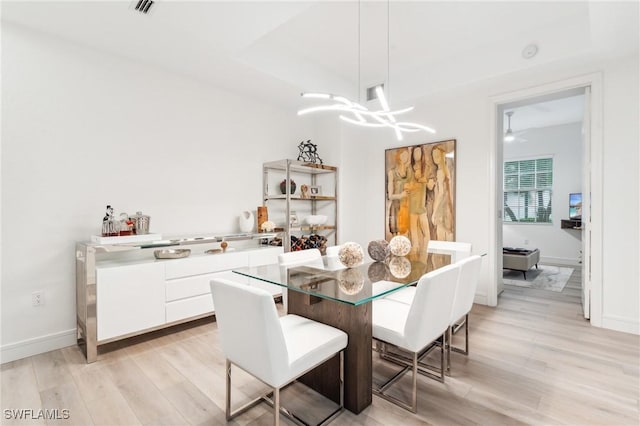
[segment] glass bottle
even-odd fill
[[[103,218],[102,231],[102,236],[119,236],[120,225],[119,221],[115,218],[113,212],[113,208],[107,204],[105,217]]]
[[[133,233],[133,223],[130,219],[127,213],[121,213],[119,223],[120,221],[119,235],[121,236],[125,236],[132,235]]]

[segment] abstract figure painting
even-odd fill
[[[408,237],[412,244],[412,254],[426,254],[426,248],[429,240],[455,241],[455,139],[439,142],[389,149],[385,150],[385,171],[386,175],[385,186],[386,199],[385,206],[385,237],[388,241],[395,236],[400,235]]]

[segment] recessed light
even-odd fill
[[[538,50],[538,46],[535,44],[529,44],[523,49],[522,53],[522,57],[526,59],[530,59],[534,57],[537,54]]]

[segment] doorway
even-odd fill
[[[503,263],[502,286],[498,292],[499,297],[561,301],[581,305],[586,286],[582,279],[581,257],[583,236],[582,215],[583,171],[583,154],[586,136],[583,129],[587,88],[578,88],[500,105],[498,110],[503,116],[503,176],[502,234]],[[589,309],[582,309],[588,315]]]
[[[505,112],[512,108],[538,102],[547,101],[584,93],[585,111],[583,134],[583,149],[584,155],[581,164],[583,180],[582,191],[583,210],[582,215],[582,287],[583,311],[585,318],[590,318],[594,325],[601,325],[602,251],[601,247],[602,237],[602,162],[590,160],[602,158],[602,75],[597,73],[494,97],[490,101],[492,128],[491,196],[494,201],[491,206],[493,220],[490,224],[489,258],[490,268],[488,299],[489,305],[494,306],[498,305],[498,295],[503,289],[502,277],[503,263],[503,219],[505,214],[503,184],[503,148]],[[561,212],[562,207],[557,205],[557,211]]]

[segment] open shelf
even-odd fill
[[[310,196],[310,198],[305,198],[292,196],[288,199],[293,200],[311,201],[320,200],[335,201],[337,197],[333,196],[328,196],[319,195],[315,196]],[[284,194],[280,195],[279,194],[277,195],[270,195],[265,197],[265,200],[280,199],[286,199],[288,195]]]
[[[564,229],[570,229],[581,230],[582,228],[582,223],[581,219],[562,219],[561,222],[561,228]]]
[[[321,164],[309,163],[292,160],[277,160],[279,161],[268,162],[263,164],[263,167],[267,169],[286,171],[288,166],[290,172],[298,172],[312,174],[332,173],[337,171],[337,167]]]

